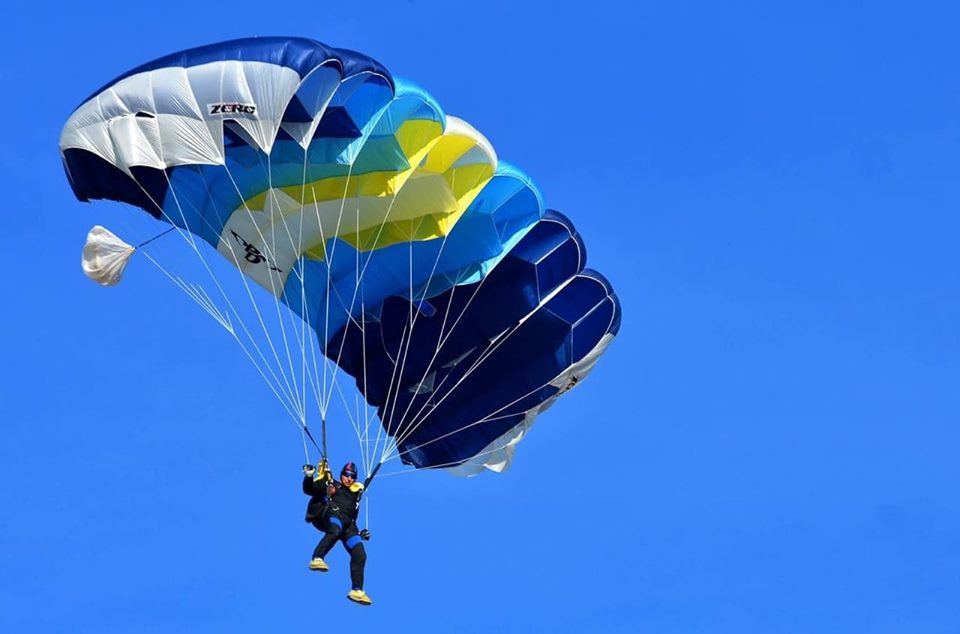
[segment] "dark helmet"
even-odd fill
[[[346,475],[356,480],[357,475],[357,471],[356,466],[353,462],[348,462],[342,467],[340,474],[342,476]]]

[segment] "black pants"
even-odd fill
[[[317,529],[325,534],[316,547],[313,554],[313,558],[324,558],[338,540],[342,542],[345,548],[350,554],[351,559],[350,564],[351,580],[353,589],[362,589],[364,581],[364,570],[366,559],[365,549],[357,529],[355,522],[335,514],[329,514],[310,523]]]

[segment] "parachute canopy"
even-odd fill
[[[109,199],[139,207],[192,242],[198,237],[298,317],[315,336],[320,353],[352,376],[365,401],[374,408],[397,456],[417,468],[447,467],[468,475],[484,468],[503,470],[536,416],[587,373],[618,331],[621,309],[610,285],[600,274],[584,268],[586,251],[571,222],[559,213],[545,211],[540,192],[526,174],[499,158],[490,142],[467,122],[446,114],[433,97],[413,83],[394,77],[371,57],[299,38],[251,38],[191,49],[142,65],[109,83],[75,109],[62,131],[60,146],[67,175],[78,200]],[[101,228],[91,232],[91,277],[114,284],[132,250]]]

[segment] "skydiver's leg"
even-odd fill
[[[364,571],[366,559],[365,546],[361,543],[357,543],[350,549],[351,559],[350,565],[352,588],[362,590],[364,583]]]
[[[358,534],[355,526],[351,526],[340,538],[351,557],[350,565],[352,588],[356,590],[362,590],[364,583],[364,571],[366,559],[365,549],[361,539]]]
[[[329,551],[340,537],[343,530],[343,525],[341,520],[333,514],[324,520],[314,523],[314,526],[325,533],[323,537],[314,550],[313,557],[322,559]]]

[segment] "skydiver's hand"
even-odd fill
[[[367,541],[370,539],[370,533],[368,529],[361,529],[363,530],[359,531],[359,535],[362,540]]]
[[[307,465],[303,465],[302,469],[305,477],[313,477],[315,470],[313,466],[309,464],[305,464]]]

